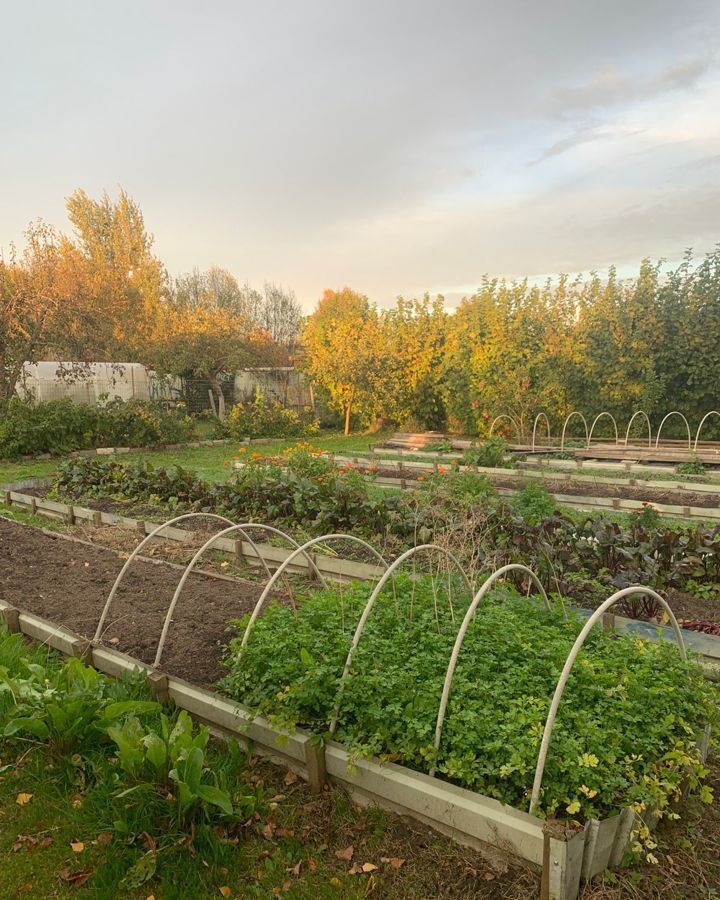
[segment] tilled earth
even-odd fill
[[[0,518],[0,598],[22,610],[37,614],[89,638],[93,637],[104,603],[125,560],[111,551],[74,542]],[[165,647],[161,666],[163,670],[199,684],[211,684],[225,672],[220,662],[229,621],[238,618],[253,608],[262,590],[260,586],[247,582],[222,580],[192,573],[177,604]],[[166,612],[182,573],[166,564],[134,561],[117,592],[106,623],[103,641],[149,664],[153,661]]]

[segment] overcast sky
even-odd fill
[[[79,186],[94,196],[121,185],[141,204],[158,253],[172,274],[219,264],[250,283],[273,280],[293,288],[309,310],[324,288],[349,285],[387,306],[397,296],[441,292],[453,299],[474,288],[484,273],[514,277],[601,269],[614,262],[631,272],[643,256],[678,258],[687,245],[704,252],[720,241],[720,4],[715,0],[299,0],[46,2],[1,0],[0,248],[18,240],[27,222],[38,216],[66,229],[64,198]]]

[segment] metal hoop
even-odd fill
[[[657,433],[655,445],[655,449],[658,449],[659,442],[662,428],[666,420],[672,416],[677,415],[681,417],[685,423],[688,437],[688,450],[690,450],[692,446],[692,441],[690,427],[687,419],[680,411],[672,411],[665,415],[661,422]]]
[[[166,528],[180,521],[198,517],[210,518],[229,524],[233,524],[228,518],[213,513],[194,512],[181,515],[165,522],[146,535],[132,552],[125,562],[112,587],[104,606],[93,638],[95,642],[99,641],[102,633],[103,626],[118,588],[132,562],[142,549],[156,536]]]
[[[602,603],[590,617],[576,639],[569,653],[555,690],[543,733],[535,774],[529,810],[530,814],[534,813],[538,804],[547,754],[558,709],[571,670],[578,654],[592,628],[608,609],[620,600],[627,596],[640,593],[649,595],[663,606],[668,615],[676,637],[681,658],[686,661],[687,656],[681,631],[675,616],[667,601],[652,589],[638,585],[634,585],[618,591]]]
[[[403,563],[420,551],[429,550],[441,553],[453,562],[459,571],[470,593],[472,593],[472,586],[462,566],[454,555],[446,549],[436,544],[423,544],[412,548],[399,556],[385,572],[369,597],[355,631],[341,678],[329,731],[334,734],[336,728],[345,685],[356,649],[358,645],[368,618],[374,604],[382,589],[388,580]]]
[[[708,418],[713,415],[717,415],[720,416],[720,412],[713,410],[705,414],[700,423],[697,430],[694,444],[693,448],[693,452],[696,452],[700,434],[702,427],[706,420]]]
[[[603,411],[594,418],[587,440],[587,447],[589,450],[592,438],[592,435],[598,420],[605,416],[609,417],[613,423],[615,434],[615,438],[616,446],[619,442],[619,437],[617,424],[615,419],[610,412]]]
[[[548,447],[551,447],[551,435],[550,424],[547,415],[543,412],[539,412],[536,417],[533,425],[532,442],[532,452],[536,451],[535,450],[536,430],[540,417],[544,418],[547,426],[548,442]]]
[[[241,644],[241,648],[246,646],[249,638],[250,632],[271,590],[278,579],[299,553],[303,552],[307,556],[306,552],[308,548],[322,542],[341,539],[357,543],[369,550],[381,564],[387,568],[388,564],[382,555],[366,541],[351,534],[328,534],[310,540],[295,550],[282,564],[276,571],[266,586],[257,602],[244,633]]]
[[[627,447],[630,432],[633,421],[636,417],[641,415],[645,418],[648,428],[648,447],[652,447],[652,433],[651,424],[648,416],[642,409],[634,413],[629,422],[627,427],[625,439],[625,446]]]
[[[496,417],[491,424],[488,434],[488,438],[492,437],[493,431],[495,426],[500,420],[505,419],[509,420],[512,424],[515,430],[518,441],[519,444],[522,439],[521,434],[518,424],[512,416],[505,414],[501,415]]]
[[[565,420],[562,431],[560,449],[564,451],[564,442],[567,425],[573,416],[578,416],[582,420],[585,431],[586,443],[589,435],[587,424],[584,416],[578,411],[572,411]]]
[[[164,646],[171,622],[174,609],[186,582],[197,562],[207,549],[211,547],[218,539],[238,530],[252,544],[253,548],[265,567],[269,578],[269,583],[275,584],[279,570],[272,576],[264,560],[260,555],[259,550],[246,533],[246,529],[253,528],[265,530],[281,535],[290,541],[297,549],[290,555],[294,558],[299,552],[303,552],[308,562],[309,568],[312,568],[326,589],[328,585],[310,555],[303,551],[296,541],[278,529],[263,523],[250,523],[232,525],[210,538],[195,554],[183,573],[166,614],[153,666],[157,668],[159,666]]]
[[[435,751],[439,751],[444,721],[452,683],[460,651],[468,628],[478,607],[494,582],[510,571],[521,571],[530,576],[540,593],[547,609],[551,611],[551,605],[544,588],[537,575],[529,568],[521,564],[507,564],[491,574],[478,591],[469,606],[457,635],[447,669],[437,718],[434,743]],[[433,777],[436,770],[436,765],[434,761],[429,773]]]

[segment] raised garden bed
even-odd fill
[[[576,897],[581,880],[619,863],[636,815],[628,810],[604,819],[590,819],[583,825],[546,823],[537,817],[461,787],[394,764],[373,759],[360,759],[340,743],[328,742],[324,749],[301,730],[286,735],[266,719],[259,718],[242,705],[173,677],[150,671],[148,676],[156,691],[222,731],[252,740],[256,750],[293,769],[318,788],[326,777],[346,787],[355,799],[407,813],[469,845],[480,846],[487,842],[503,848],[544,869],[542,897],[569,900]],[[83,654],[100,670],[117,677],[132,668],[148,668],[114,649],[89,646],[75,635],[27,612],[14,613],[5,603],[0,603],[5,619],[17,629],[70,655]]]

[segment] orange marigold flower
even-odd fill
[[[420,475],[417,479],[419,481],[425,481],[424,476]]]
[[[444,466],[439,466],[438,468],[438,472],[441,474],[445,474],[446,470],[446,467]]]

